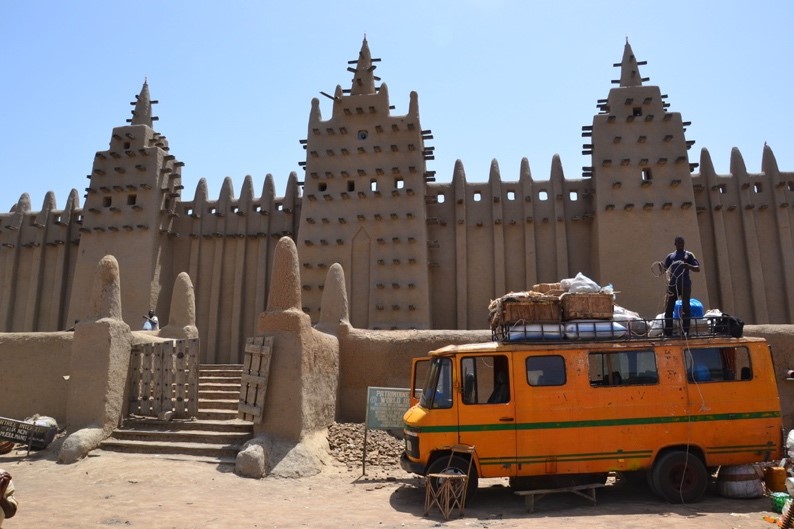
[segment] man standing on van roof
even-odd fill
[[[700,265],[694,254],[684,249],[685,242],[683,237],[677,236],[674,241],[676,250],[668,255],[664,262],[664,268],[669,277],[666,299],[664,330],[664,336],[672,336],[672,321],[676,300],[681,299],[680,317],[682,322],[684,335],[688,337],[690,325],[690,308],[691,288],[690,271],[700,272]]]

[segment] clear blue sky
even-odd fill
[[[686,137],[696,141],[689,160],[697,163],[702,146],[709,150],[719,173],[727,173],[731,147],[739,147],[751,172],[759,172],[763,144],[769,142],[783,171],[794,171],[794,30],[794,1],[774,1],[524,1],[520,0],[350,1],[79,1],[30,1],[0,4],[0,45],[2,70],[0,88],[0,211],[8,211],[24,191],[30,194],[33,210],[39,210],[47,190],[54,191],[60,209],[73,187],[83,196],[95,151],[107,149],[113,127],[125,124],[144,79],[148,79],[158,121],[154,127],[169,139],[172,154],[187,164],[183,169],[184,200],[192,200],[199,178],[207,179],[211,198],[217,197],[224,177],[231,177],[238,195],[245,175],[252,175],[257,196],[268,173],[274,176],[279,197],[292,170],[303,180],[301,139],[306,137],[311,98],[319,97],[324,117],[330,116],[331,103],[319,91],[332,93],[337,83],[348,89],[352,78],[346,62],[356,58],[365,33],[374,57],[382,58],[376,72],[388,86],[395,114],[406,114],[410,90],[418,93],[422,128],[433,130],[436,159],[428,163],[440,182],[450,182],[455,159],[462,159],[469,181],[486,181],[491,160],[498,160],[504,180],[517,180],[521,158],[527,157],[535,180],[548,180],[552,156],[559,153],[567,178],[578,178],[590,158],[581,155],[581,126],[592,122],[597,100],[608,96],[627,37],[638,59],[649,62],[640,72],[669,96],[670,109],[692,123]]]

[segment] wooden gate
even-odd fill
[[[130,390],[128,409],[128,414],[150,417],[159,417],[161,413],[171,411],[174,418],[190,418],[198,415],[199,339],[165,341],[163,342],[139,344],[134,345],[131,352],[130,369]]]
[[[272,354],[273,336],[267,337],[253,337],[246,339],[245,354],[241,382],[240,401],[238,409],[238,418],[258,423],[262,422],[265,398],[267,387]]]

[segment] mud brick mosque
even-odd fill
[[[318,98],[311,101],[302,174],[291,173],[283,195],[279,195],[269,174],[260,190],[246,176],[237,197],[229,178],[213,196],[202,178],[188,201],[184,196],[178,153],[171,153],[166,137],[155,130],[148,84],[144,82],[127,125],[113,128],[108,149],[96,152],[85,193],[72,190],[61,209],[50,191],[37,211],[26,193],[0,220],[0,332],[64,330],[87,313],[93,275],[100,258],[112,253],[120,264],[124,320],[137,329],[150,308],[166,319],[175,277],[185,270],[194,284],[203,362],[241,362],[243,347],[267,301],[275,245],[282,235],[296,240],[301,269],[303,309],[316,322],[328,267],[340,262],[345,272],[351,322],[355,327],[374,329],[486,329],[489,300],[503,294],[582,273],[619,291],[617,303],[651,318],[663,310],[664,283],[652,275],[649,266],[672,250],[673,237],[681,233],[704,266],[694,279],[694,294],[705,306],[741,316],[749,324],[794,322],[794,241],[792,208],[794,172],[780,172],[771,148],[764,145],[761,173],[749,173],[737,148],[731,152],[730,175],[717,175],[706,148],[693,161],[682,115],[668,111],[667,95],[643,77],[628,41],[625,45],[616,84],[597,105],[598,112],[581,132],[592,163],[573,179],[564,176],[560,159],[554,156],[549,178],[535,179],[525,158],[516,177],[504,179],[494,159],[487,181],[468,182],[462,162],[457,161],[448,182],[439,182],[426,163],[433,158],[432,133],[420,123],[418,94],[410,93],[408,114],[392,116],[388,86],[373,74],[377,63],[364,39],[357,61],[350,61],[353,79],[349,89],[336,86],[331,116],[323,119]]]

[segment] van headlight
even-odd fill
[[[405,444],[405,451],[407,455],[413,458],[419,458],[419,440],[417,435],[413,432],[408,432],[406,431],[404,436]]]

